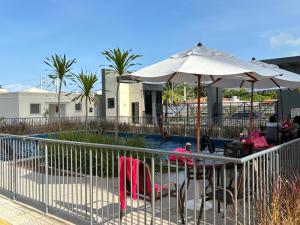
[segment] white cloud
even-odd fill
[[[295,47],[300,46],[300,37],[294,37],[293,35],[286,33],[281,33],[281,34],[273,36],[270,37],[270,43],[272,47],[289,46]]]

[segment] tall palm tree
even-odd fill
[[[87,123],[88,115],[88,102],[91,104],[94,100],[94,96],[93,92],[92,92],[98,80],[97,76],[93,73],[88,74],[84,73],[81,69],[81,73],[78,75],[76,75],[74,81],[77,87],[79,88],[80,92],[72,101],[75,101],[80,100],[81,103],[84,98],[85,98],[85,128],[87,132],[88,127]]]
[[[76,64],[76,59],[72,59],[68,60],[65,55],[61,56],[56,54],[51,56],[51,58],[48,58],[43,62],[51,68],[51,71],[49,75],[55,85],[57,81],[59,82],[58,93],[58,108],[59,126],[59,130],[61,130],[61,122],[60,124],[61,110],[60,103],[61,97],[61,93],[62,85],[66,85],[66,79],[70,79],[73,75],[71,71],[72,70],[72,66],[75,62]]]
[[[138,58],[142,56],[141,55],[130,53],[133,51],[131,50],[122,50],[119,48],[113,48],[115,49],[111,49],[103,51],[102,54],[111,64],[107,66],[114,72],[118,75],[117,80],[116,101],[116,137],[118,136],[118,132],[119,114],[119,96],[120,80],[123,75],[129,72],[129,69],[134,66],[139,64],[133,62]]]

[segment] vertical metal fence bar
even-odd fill
[[[226,197],[227,192],[226,181],[226,163],[224,163],[223,166],[223,204],[224,202],[223,206],[224,218],[223,224],[226,225],[227,223],[227,212]]]
[[[234,209],[235,213],[235,224],[238,224],[238,208],[237,210],[238,205],[236,204],[238,204],[237,200],[238,194],[238,176],[237,169],[237,165],[235,162],[234,167],[234,199],[235,211]],[[238,175],[241,176],[241,174]]]
[[[243,193],[243,224],[246,224],[246,174],[249,175],[246,172],[246,168],[245,163],[242,164],[243,170],[243,185],[242,183],[243,187],[242,189]]]
[[[179,178],[178,174],[179,176],[179,172],[178,168],[179,170],[178,166],[179,168],[178,163],[178,158],[176,155],[176,184],[179,184]],[[176,202],[176,221],[177,225],[179,223],[178,220],[179,208],[179,204],[177,200]],[[179,188],[178,186],[180,185],[176,185],[176,196],[179,196]],[[186,180],[186,177],[185,178]]]
[[[74,213],[74,207],[75,209],[74,204],[74,170],[73,165],[74,161],[73,154],[73,146],[70,146],[71,160],[70,158],[71,168],[70,178],[71,190],[71,213]]]
[[[215,163],[215,159],[213,162],[213,224],[216,224],[216,172]]]
[[[204,158],[203,163],[202,169],[203,171],[203,196],[205,196],[201,199],[203,199],[203,203],[202,204],[204,205],[203,216],[203,224],[205,225],[207,221],[206,220],[206,181],[207,177],[206,172],[206,168],[205,166],[206,162]]]
[[[109,207],[108,207],[110,204],[109,199],[110,201],[109,194],[109,185],[108,181],[109,173],[109,168],[108,157],[109,159],[108,154],[108,149],[106,149],[106,190],[107,194],[106,192],[107,196],[107,219],[109,222],[109,217],[110,213],[109,211]]]
[[[48,163],[48,147],[47,142],[44,147],[45,147],[45,189],[44,193],[45,197],[44,195],[45,203],[45,211],[48,215],[49,198],[49,187],[48,178],[49,180],[48,173],[49,166]]]
[[[132,225],[133,223],[133,184],[132,186],[133,180],[133,173],[132,169],[133,171],[132,165],[133,167],[133,160],[134,160],[132,156],[132,152],[130,150],[129,158],[130,156],[130,162],[131,162],[129,166],[130,174],[130,209],[131,217],[130,215],[131,223]]]
[[[90,183],[89,181],[90,194],[89,199],[90,197],[90,224],[92,225],[93,223],[93,161],[92,150],[90,147],[89,154],[90,152],[89,157],[90,155],[89,160],[89,171]]]
[[[99,223],[98,212],[98,149],[95,149],[95,181],[96,197],[95,195],[96,200],[95,198],[96,204],[96,218],[95,222],[98,223]],[[113,221],[114,223],[114,220]]]
[[[170,224],[171,220],[171,189],[169,188],[168,191],[168,224]],[[167,161],[168,171],[168,186],[170,187],[171,185],[170,178],[171,180],[170,176],[171,174],[170,165],[170,161],[168,157]],[[178,185],[177,183],[176,187]]]
[[[115,168],[114,164],[115,162],[114,154],[113,151],[111,155],[112,165],[112,213],[113,217],[112,220],[114,224],[115,222],[115,176],[114,178],[115,174],[115,170],[114,172]],[[97,162],[96,164],[96,169],[97,167]],[[138,193],[139,195],[139,192]],[[98,210],[97,211],[98,213]]]
[[[151,175],[152,183],[151,181],[152,189],[152,196],[151,194],[152,198],[151,200],[152,204],[152,224],[155,224],[155,218],[156,220],[155,213],[156,215],[155,199],[156,198],[155,191],[155,163],[154,156],[152,153],[151,160]]]
[[[13,154],[12,152],[13,156],[13,169],[12,184],[13,196],[13,200],[17,199],[16,198],[16,144],[14,139],[13,141]]]
[[[161,189],[160,194],[160,215],[161,225],[163,224],[163,180],[162,175],[163,177],[162,172],[163,174],[162,165],[162,161],[161,157],[159,161],[160,163],[160,185]],[[169,189],[172,187],[168,186],[168,190]]]

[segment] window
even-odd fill
[[[90,107],[89,110],[90,113],[94,112],[93,111],[93,107]]]
[[[76,103],[75,106],[75,111],[81,111],[82,107],[81,103]]]
[[[30,104],[30,114],[40,114],[40,104]]]
[[[114,108],[115,106],[115,99],[113,98],[108,98],[108,105],[107,103],[108,107],[109,108]]]

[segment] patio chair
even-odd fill
[[[145,206],[148,201],[151,205],[151,207],[153,207],[152,202],[152,185],[151,174],[150,169],[147,163],[144,164],[141,160],[139,163],[139,171],[138,175],[137,186],[138,190],[136,194],[138,199],[145,200]],[[154,196],[155,194],[154,200],[155,202],[160,201],[161,201],[169,196],[169,191],[170,193],[170,197],[173,197],[178,199],[179,211],[182,221],[183,225],[184,223],[184,217],[182,207],[181,208],[182,201],[178,195],[177,197],[177,184],[172,182],[171,184],[170,182],[170,187],[166,184],[162,185],[156,184],[154,184],[155,191]],[[126,196],[131,197],[132,197],[131,188],[132,183],[129,178],[131,177],[126,177]],[[124,216],[121,208],[120,206],[121,211],[120,212],[120,220],[121,222],[123,216]],[[152,217],[151,219],[151,225],[152,223]],[[126,205],[126,201],[125,199],[125,203]],[[130,168],[130,165],[126,165],[129,166]],[[139,159],[134,159],[137,160]]]
[[[201,139],[201,150],[204,150],[207,146],[208,148],[208,149],[210,153],[214,153],[215,151],[215,147],[213,142],[208,135],[203,135]]]
[[[220,187],[215,187],[215,199],[218,203],[218,213],[220,213],[220,205],[221,201],[224,204],[228,205],[232,205],[234,210],[236,208],[235,203],[234,197],[235,193],[235,189],[231,186],[231,181],[228,187],[227,186],[225,191],[226,195],[226,202],[224,202],[224,188],[219,186]],[[200,224],[200,222],[204,206],[204,197],[206,202],[207,201],[213,200],[214,193],[213,192],[213,186],[209,184],[206,188],[207,191],[210,187],[212,191],[205,194],[205,195],[206,196],[202,195],[202,200],[200,210],[198,217],[198,224]],[[244,172],[242,167],[240,167],[239,170],[239,174],[237,182],[237,199],[239,199],[243,197],[242,190],[243,174]]]

